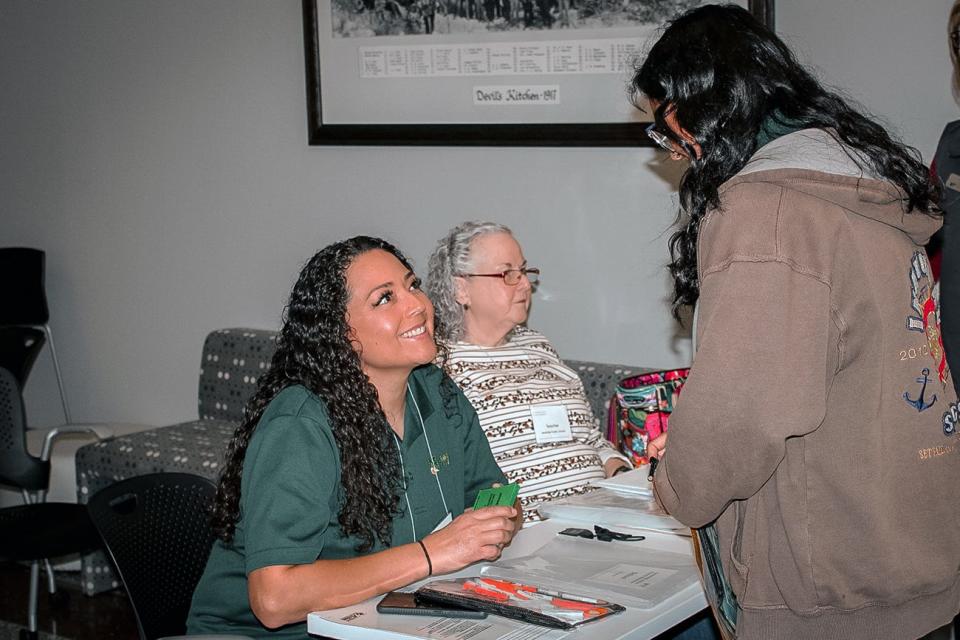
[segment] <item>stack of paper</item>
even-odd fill
[[[662,510],[652,498],[647,498],[635,493],[619,493],[602,487],[584,494],[545,503],[538,508],[540,515],[548,519],[552,518],[585,526],[590,529],[594,525],[615,529],[622,527],[652,530],[683,535],[690,535],[690,530]]]
[[[622,473],[612,477],[592,482],[591,484],[608,489],[621,494],[636,495],[649,498],[653,498],[653,490],[652,483],[648,480],[649,472],[649,465],[644,465],[631,471]]]
[[[604,601],[613,600],[626,606],[644,609],[652,608],[687,586],[700,580],[697,569],[690,555],[648,549],[645,542],[603,542],[559,535],[555,539],[532,555],[498,562],[482,569],[483,576],[496,576],[543,585],[562,591],[572,591]]]

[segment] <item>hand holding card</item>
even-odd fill
[[[519,486],[516,482],[507,485],[480,490],[472,508],[479,509],[484,507],[501,506],[513,507],[516,501],[519,490]]]
[[[448,524],[428,535],[420,541],[431,560],[429,568],[433,576],[459,570],[469,564],[479,561],[492,561],[498,558],[502,549],[509,544],[518,529],[519,510],[514,504],[504,505],[497,504],[499,497],[487,495],[479,498],[474,505],[486,505],[482,508],[467,509]],[[510,491],[506,499],[510,499]]]

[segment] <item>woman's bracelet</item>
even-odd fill
[[[419,544],[422,550],[428,564],[428,576],[432,576],[433,572],[432,566],[432,562],[429,554],[424,544],[421,540],[415,541]]]

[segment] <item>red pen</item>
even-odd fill
[[[476,583],[471,581],[467,581],[463,583],[463,587],[465,590],[472,591],[479,595],[491,598],[498,601],[505,602],[510,598],[508,594],[484,588]]]
[[[516,596],[521,599],[530,599],[530,596],[523,592],[531,593],[536,591],[536,588],[508,581],[484,577],[477,579],[483,584]]]

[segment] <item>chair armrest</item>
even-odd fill
[[[53,428],[46,434],[41,452],[41,459],[45,462],[49,461],[53,445],[55,440],[62,435],[73,433],[89,433],[95,436],[97,440],[101,440],[100,436],[92,426],[74,425],[65,425]]]

